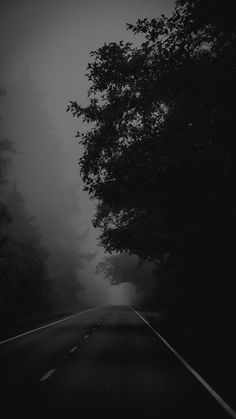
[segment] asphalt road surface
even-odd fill
[[[0,348],[1,392],[0,391],[2,417],[6,418],[22,416],[31,418],[40,417],[63,417],[67,418],[99,416],[105,418],[123,417],[132,418],[138,417],[163,419],[170,418],[203,418],[210,419],[234,417],[232,412],[227,412],[216,399],[168,347],[131,307],[117,306],[110,306],[89,310],[21,336],[1,343]]]

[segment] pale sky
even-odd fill
[[[133,42],[132,32],[126,30],[126,23],[135,23],[138,18],[153,18],[165,14],[170,14],[174,6],[174,0],[101,0],[0,0],[0,85],[7,90],[8,97],[6,100],[4,134],[14,141],[22,155],[18,157],[14,169],[18,182],[26,198],[30,210],[39,222],[43,219],[43,214],[54,211],[56,217],[63,206],[61,191],[65,186],[75,187],[75,199],[78,198],[78,214],[74,213],[66,221],[82,234],[88,230],[83,245],[85,250],[94,253],[97,249],[97,232],[92,228],[91,219],[94,213],[94,206],[83,191],[77,163],[82,151],[74,138],[76,131],[80,129],[80,123],[65,111],[69,100],[78,100],[81,104],[86,102],[87,80],[84,75],[90,58],[89,53],[103,45],[102,43],[123,40]],[[91,294],[102,295],[105,302],[119,302],[132,292],[128,286],[111,287],[107,281],[95,277],[94,268],[104,254],[101,248],[95,259],[84,272],[84,282],[89,284],[88,290],[92,289]],[[37,120],[38,111],[41,119]]]

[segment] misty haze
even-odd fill
[[[20,0],[0,1],[0,363],[2,383],[2,406],[11,418],[18,414],[31,418],[44,415],[100,414],[106,417],[116,417],[201,418],[236,418],[236,400],[233,382],[236,373],[234,264],[236,223],[234,130],[236,85],[235,80],[236,26],[234,16],[234,1],[206,0],[100,0]]]

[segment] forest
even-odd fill
[[[165,313],[163,327],[169,326],[171,332],[203,337],[216,340],[219,328],[228,339],[234,326],[235,310],[234,284],[235,280],[235,247],[234,242],[236,222],[235,193],[235,106],[236,84],[235,78],[236,28],[233,10],[234,2],[229,0],[222,7],[222,2],[217,0],[177,0],[173,15],[150,19],[140,19],[134,24],[127,24],[127,29],[143,40],[140,46],[129,42],[117,42],[107,43],[91,53],[86,76],[89,84],[87,105],[82,105],[77,101],[70,100],[68,111],[84,122],[87,129],[77,133],[78,141],[84,146],[84,153],[80,160],[80,167],[85,189],[96,204],[96,212],[93,223],[101,231],[100,243],[109,254],[98,267],[115,283],[128,282],[140,284],[140,277],[130,273],[123,262],[131,255],[137,258],[140,265],[149,263],[153,264],[152,275],[142,275],[143,288],[152,288],[151,306]]]
[[[86,126],[76,136],[84,151],[78,163],[85,190],[97,208],[92,224],[100,233],[100,245],[108,253],[97,267],[97,274],[106,277],[113,285],[132,284],[137,292],[136,304],[162,313],[161,329],[185,336],[216,338],[220,327],[228,339],[234,324],[235,313],[234,290],[235,267],[234,258],[235,216],[235,159],[234,134],[236,84],[235,79],[235,56],[236,28],[233,11],[234,1],[228,0],[224,8],[219,0],[177,0],[172,15],[149,19],[140,19],[134,24],[127,23],[127,30],[132,33],[134,42],[116,42],[106,43],[91,53],[86,75],[89,86],[86,105],[70,100],[67,111]],[[64,208],[60,200],[55,201],[62,214],[57,218],[52,211],[44,217],[45,236],[27,209],[25,198],[16,180],[12,182],[8,175],[12,159],[20,152],[10,139],[2,137],[0,141],[0,317],[2,335],[16,331],[59,314],[72,311],[89,303],[83,299],[84,282],[80,280],[79,272],[84,263],[90,265],[90,256],[80,252],[81,234],[63,221],[63,212],[78,214],[78,205],[75,201],[76,188],[59,189],[59,195],[72,204]],[[38,144],[49,136],[50,126],[47,116],[31,99],[32,83],[26,78],[18,88],[18,97],[24,97],[25,108],[23,114],[20,100],[15,102],[18,118],[15,123],[24,126],[24,135],[34,138],[35,156],[46,160],[45,153],[40,151]],[[49,154],[58,158],[53,187],[60,182],[61,157],[55,140],[48,146],[42,146]],[[41,167],[39,173],[45,185],[49,182]],[[35,127],[27,134],[28,118]],[[1,107],[7,92],[0,90]],[[49,193],[45,192],[44,200],[50,199]],[[143,39],[139,45],[135,39]]]
[[[234,379],[236,372],[235,305],[236,169],[235,148],[236,44],[235,0],[121,0],[61,1],[13,0],[1,6],[0,85],[0,343],[3,396],[8,411],[11,406],[25,413],[28,406],[31,417],[45,411],[70,413],[102,411],[103,417],[131,412],[130,417],[143,412],[146,417],[226,418],[225,414],[236,418]]]
[[[14,122],[15,128],[18,132],[19,141],[1,137],[0,142],[0,335],[2,339],[40,325],[48,321],[76,311],[88,305],[79,295],[83,289],[80,278],[79,271],[84,264],[88,255],[81,253],[79,232],[75,232],[72,227],[68,226],[68,214],[78,213],[78,206],[74,199],[75,190],[71,186],[66,188],[61,187],[55,192],[55,182],[53,176],[46,178],[48,190],[43,183],[43,178],[38,176],[36,164],[38,160],[41,166],[43,161],[40,157],[46,150],[48,161],[43,160],[45,176],[48,167],[52,166],[53,171],[58,174],[58,170],[50,155],[50,148],[53,140],[50,136],[50,126],[46,113],[41,111],[39,106],[40,100],[29,80],[21,82],[17,93],[21,105],[15,103],[14,107],[18,109],[17,118]],[[12,174],[12,170],[18,163],[22,168],[22,160],[26,153],[28,149],[32,162],[29,162],[31,175],[30,184],[35,192],[33,196],[39,197],[37,206],[40,216],[35,217],[31,215],[28,203],[30,197],[23,193],[22,187]],[[2,123],[5,108],[4,101],[9,93],[2,88],[0,100]],[[53,210],[58,204],[55,198],[56,193],[62,195],[60,202],[60,210]],[[33,142],[36,158],[36,163],[30,148]],[[53,154],[58,161],[58,153],[52,149]],[[27,122],[27,117],[32,121],[32,129]],[[24,108],[20,99],[24,97]],[[43,194],[39,189],[44,185]],[[27,157],[23,162],[27,165]],[[49,195],[49,190],[51,194],[51,201]],[[24,130],[22,135],[22,125]],[[31,167],[33,163],[34,171]],[[37,184],[37,175],[39,179]]]

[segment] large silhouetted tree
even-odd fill
[[[100,243],[109,251],[127,251],[157,262],[159,275],[173,275],[173,266],[181,288],[176,295],[182,295],[182,301],[189,301],[189,311],[194,297],[199,302],[206,294],[205,305],[214,300],[212,290],[216,291],[216,305],[222,298],[222,275],[226,275],[230,284],[228,268],[231,264],[232,248],[228,243],[235,234],[235,218],[234,189],[235,170],[234,133],[236,84],[235,77],[236,26],[233,16],[234,1],[228,1],[225,7],[217,0],[178,0],[173,15],[169,18],[162,16],[157,19],[139,19],[135,25],[127,24],[134,34],[142,34],[145,40],[139,48],[129,43],[109,43],[91,53],[93,60],[88,66],[87,76],[91,86],[88,92],[89,104],[84,106],[72,101],[68,108],[74,116],[81,117],[84,122],[91,124],[88,132],[78,135],[85,150],[80,162],[85,188],[98,203],[94,224],[101,229]]]

